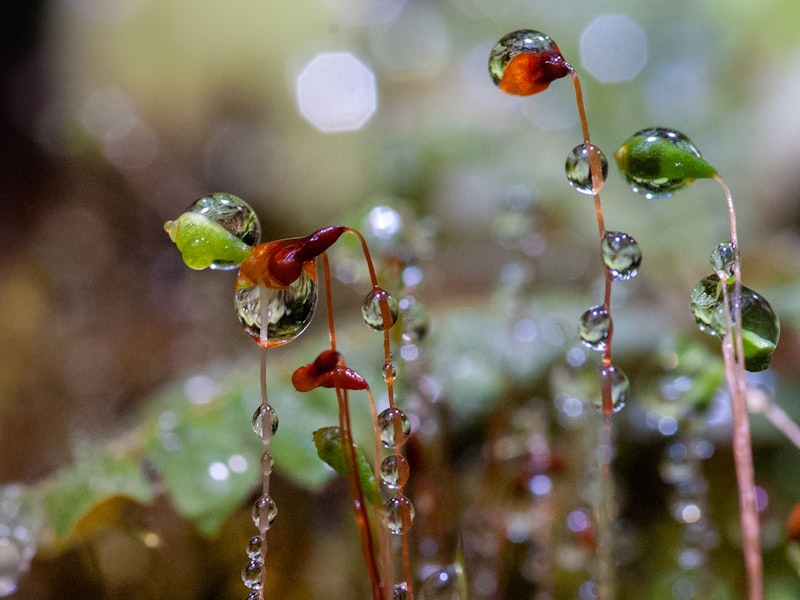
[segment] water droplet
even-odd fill
[[[273,347],[282,345],[296,339],[308,326],[314,314],[317,296],[317,287],[316,278],[311,276],[304,270],[298,279],[285,289],[264,287],[268,311],[267,347]],[[237,315],[245,331],[254,341],[261,344],[261,285],[237,285],[234,298],[234,302]]]
[[[192,268],[199,269],[209,268],[224,270],[236,268],[250,255],[253,247],[259,243],[261,232],[260,225],[255,211],[245,202],[234,195],[223,193],[215,193],[198,199],[182,213],[178,219],[166,222],[164,228],[181,252],[185,263]]]
[[[714,270],[718,275],[722,272],[727,278],[733,276],[733,271],[738,257],[738,253],[734,243],[730,241],[718,243],[711,255],[711,264]]]
[[[381,440],[385,448],[393,448],[404,445],[409,436],[411,427],[408,417],[403,411],[397,408],[387,408],[379,414],[378,419]]]
[[[461,594],[461,590],[464,586],[464,582],[460,567],[456,566],[447,566],[449,567],[440,568],[431,573],[422,583],[420,587],[420,595],[423,600],[466,600]]]
[[[242,570],[241,576],[244,584],[248,589],[259,590],[263,588],[264,564],[260,557],[251,559],[248,563]]]
[[[494,45],[490,53],[488,66],[490,75],[494,83],[505,93],[524,96],[535,94],[547,88],[551,82],[569,74],[569,67],[555,42],[548,35],[532,30],[518,30],[505,35]]]
[[[780,334],[780,323],[768,301],[755,291],[745,286],[741,286],[741,328],[745,359],[745,368],[749,371],[760,371],[768,368],[773,353],[777,345]],[[691,296],[691,309],[695,320],[701,330],[721,338],[727,333],[722,293],[722,283],[715,274],[703,279],[694,289]],[[726,282],[731,319],[736,320],[733,308],[735,289],[735,283],[730,279]]]
[[[613,365],[609,365],[601,368],[601,387],[610,386],[612,405],[612,409],[615,413],[619,411],[624,407],[627,400],[630,384],[627,375],[619,368]],[[595,405],[602,409],[602,394],[600,394],[595,401]]]
[[[610,315],[605,306],[597,305],[584,312],[580,319],[579,328],[579,335],[583,343],[591,349],[599,351],[605,351],[611,328],[611,320]]]
[[[260,405],[253,414],[252,419],[252,424],[254,432],[259,438],[264,439],[264,431],[263,424],[267,415],[271,424],[271,431],[273,435],[278,431],[279,421],[277,413],[271,405]]]
[[[397,376],[397,371],[391,359],[384,363],[382,371],[384,381],[388,383],[391,379],[392,382]]]
[[[398,494],[389,499],[385,504],[386,514],[386,522],[389,532],[393,534],[401,534],[408,531],[412,526],[415,515],[415,511],[413,505],[409,499],[401,494]]]
[[[577,191],[583,194],[592,195],[600,192],[603,184],[606,181],[608,173],[608,162],[603,152],[596,146],[592,144],[581,144],[573,148],[567,156],[565,164],[566,177],[570,185],[574,187]],[[595,189],[591,174],[591,162],[590,158],[593,153],[599,157],[599,163],[601,174],[601,180]]]
[[[247,595],[246,600],[262,600],[262,597],[258,590],[254,590],[256,591],[252,591]]]
[[[667,198],[688,185],[698,178],[710,178],[716,176],[716,169],[704,160],[699,151],[688,137],[678,131],[662,128],[648,128],[638,132],[626,140],[614,155],[622,174],[634,192],[641,194],[648,198]]]
[[[381,288],[376,286],[366,296],[362,304],[362,316],[367,325],[378,331],[382,331],[385,326],[383,310],[382,305],[385,303],[390,321],[387,328],[392,328],[398,317],[399,308],[397,300]]]
[[[641,249],[633,237],[623,232],[606,232],[601,242],[601,252],[603,261],[613,281],[626,281],[636,276],[642,259]]]
[[[262,556],[262,552],[264,539],[259,535],[250,538],[247,547],[247,555],[252,559],[257,559]]]
[[[274,458],[270,451],[266,450],[262,455],[261,460],[261,464],[262,472],[266,475],[271,474],[274,467]],[[273,435],[277,428],[277,415],[275,412],[275,416],[273,426]],[[261,436],[256,430],[257,435]]]
[[[251,512],[252,519],[256,527],[261,531],[262,525],[266,525],[265,530],[269,528],[274,522],[277,517],[278,510],[274,501],[269,495],[263,494],[254,502]]]
[[[380,468],[380,476],[381,480],[387,488],[392,489],[400,488],[406,484],[410,475],[410,467],[406,459],[402,455],[393,454],[386,457],[382,462]]]
[[[405,581],[394,585],[392,595],[392,600],[408,600],[410,597],[408,589],[408,585]]]

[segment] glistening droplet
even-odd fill
[[[704,160],[699,151],[688,137],[675,130],[663,128],[648,128],[638,132],[626,140],[614,155],[621,172],[633,191],[643,195],[647,198],[667,198],[698,178],[713,178],[716,174],[716,169]]]
[[[386,457],[382,462],[380,466],[380,476],[381,480],[386,487],[390,489],[396,489],[400,488],[406,484],[410,475],[410,467],[406,459],[402,455],[393,454]]]
[[[409,499],[401,494],[397,494],[388,500],[385,505],[387,528],[391,534],[401,534],[407,532],[411,528],[415,515],[415,511],[413,505]]]
[[[711,264],[714,270],[718,275],[721,273],[727,278],[733,276],[734,267],[737,260],[737,250],[733,241],[728,241],[717,244],[711,254]]]
[[[381,440],[385,448],[394,448],[405,444],[410,434],[410,422],[407,415],[401,410],[397,408],[387,408],[379,414],[378,421]]]
[[[612,411],[615,413],[619,411],[624,407],[627,400],[630,385],[628,377],[623,370],[613,365],[609,365],[601,368],[601,389],[606,389],[610,390],[612,406]],[[602,392],[595,400],[595,405],[603,409]]]
[[[602,305],[597,305],[584,312],[580,319],[579,326],[579,335],[583,343],[590,348],[597,351],[605,351],[611,327],[611,319],[608,311],[606,307]]]
[[[286,288],[277,288],[255,285],[237,285],[234,297],[234,303],[237,315],[246,333],[257,343],[261,344],[261,302],[266,301],[268,318],[267,347],[280,346],[297,338],[308,326],[314,314],[317,296],[317,279],[304,270],[298,279]],[[265,290],[265,299],[261,297],[261,289]]]
[[[592,144],[581,144],[572,149],[566,158],[565,167],[566,176],[569,184],[582,194],[592,195],[599,192],[607,178],[608,172],[608,162],[603,152],[596,146]],[[596,188],[591,173],[592,154],[597,157],[597,164],[600,170],[600,176]]]
[[[524,96],[534,94],[547,88],[551,82],[569,74],[569,67],[555,42],[547,35],[537,31],[525,29],[512,32],[502,37],[493,47],[490,53],[488,66],[490,75],[494,83],[505,93]]]
[[[260,558],[262,554],[263,545],[264,539],[259,535],[250,538],[247,547],[247,554],[251,559],[255,559]]]
[[[251,512],[251,516],[254,524],[259,530],[266,530],[273,524],[277,517],[278,510],[274,501],[269,495],[263,494],[254,502]]]
[[[601,256],[610,276],[615,281],[623,281],[628,280],[636,276],[642,259],[642,254],[639,245],[633,237],[623,232],[609,232],[605,233],[601,242]]]
[[[392,596],[392,600],[408,600],[410,597],[408,588],[408,584],[405,582],[401,582],[393,585]]]
[[[259,438],[264,439],[264,433],[265,433],[263,425],[266,419],[271,425],[271,432],[273,436],[276,433],[279,425],[279,421],[277,413],[272,406],[261,404],[255,411],[252,416],[252,422],[253,430]],[[271,454],[270,456],[270,467],[271,465]]]
[[[376,286],[366,296],[362,304],[362,315],[365,323],[375,330],[381,331],[385,328],[392,328],[398,317],[399,308],[397,300],[381,288]],[[384,315],[384,303],[386,310],[386,315]],[[388,324],[384,318],[388,319]]]
[[[258,590],[262,589],[263,587],[264,564],[260,557],[251,559],[243,569],[241,574],[244,585],[249,589]]]
[[[198,199],[182,213],[178,219],[166,222],[164,227],[172,240],[181,252],[185,263],[192,268],[197,269],[211,268],[224,270],[236,268],[252,253],[252,248],[259,243],[261,232],[260,225],[256,214],[248,204],[234,195],[222,193],[215,193]]]

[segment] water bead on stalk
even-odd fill
[[[627,139],[614,155],[621,172],[633,191],[643,195],[647,198],[667,198],[699,178],[713,178],[717,173],[716,169],[703,159],[699,151],[689,138],[676,130],[656,127],[641,130]]]
[[[741,286],[741,330],[746,371],[761,371],[768,367],[780,336],[780,322],[768,301],[752,289]],[[727,329],[721,282],[717,275],[711,275],[700,281],[691,293],[691,311],[700,330],[722,338],[726,335]],[[729,303],[733,302],[735,284],[731,280],[726,281]],[[731,317],[735,314],[733,307],[729,306]]]
[[[253,503],[251,514],[253,522],[257,528],[261,528],[268,529],[276,520],[278,511],[277,506],[273,499],[269,495],[263,494]]]
[[[385,302],[388,308],[389,317],[392,321],[388,324],[388,328],[392,327],[398,318],[399,308],[397,300],[382,288],[376,286],[366,296],[362,304],[362,316],[366,324],[375,330],[382,331],[386,326],[384,319],[382,304]]]
[[[261,590],[263,586],[264,563],[260,556],[251,559],[248,563],[242,570],[242,581],[247,588],[254,590]]]
[[[272,406],[261,404],[255,411],[252,416],[252,426],[255,433],[259,438],[263,440],[265,436],[265,433],[263,425],[267,414],[271,427],[271,433],[270,437],[277,432],[279,425],[279,419],[277,413]],[[267,458],[270,462],[272,460],[271,455]]]
[[[381,440],[385,448],[395,448],[404,445],[410,435],[411,427],[409,418],[403,411],[397,408],[387,408],[380,413],[378,417],[378,422]]]
[[[601,242],[601,256],[610,276],[615,281],[626,281],[636,276],[642,259],[641,249],[635,239],[627,233],[606,231]]]
[[[607,340],[610,334],[611,328],[611,320],[610,315],[606,307],[602,305],[597,305],[584,312],[579,321],[579,335],[583,343],[593,350],[600,351],[605,351],[607,344]]]
[[[494,83],[505,93],[525,96],[535,94],[547,88],[552,81],[567,76],[570,70],[558,47],[550,37],[540,32],[526,29],[512,32],[501,38],[493,47],[490,53],[488,66],[490,75]]]
[[[612,406],[612,412],[616,413],[624,407],[627,400],[630,384],[627,376],[622,369],[613,365],[609,365],[601,368],[601,382],[602,386],[610,385]],[[600,408],[603,408],[602,403],[602,398],[597,398],[594,403]]]
[[[711,264],[714,270],[718,275],[722,274],[727,278],[734,276],[734,269],[737,263],[738,257],[738,253],[737,249],[732,241],[718,243],[712,252],[711,257]]]
[[[415,517],[415,509],[409,498],[401,494],[397,494],[388,500],[385,504],[387,529],[393,534],[398,535],[408,531],[412,524]]]
[[[176,219],[168,221],[163,226],[182,254],[183,260],[190,268],[197,269],[209,268],[221,270],[235,269],[251,255],[254,246],[260,242],[261,229],[256,213],[245,201],[233,195],[224,193],[215,193],[199,198]]]
[[[583,194],[591,195],[599,193],[603,183],[606,181],[608,173],[608,162],[603,152],[596,145],[583,143],[573,148],[567,156],[565,163],[565,170],[567,179],[570,185]],[[602,180],[597,188],[594,187],[590,164],[590,157],[593,153],[599,156],[600,162]]]
[[[383,484],[390,489],[395,489],[403,487],[408,481],[410,474],[410,467],[407,461],[402,455],[393,454],[386,457],[382,462],[380,466],[380,477]]]

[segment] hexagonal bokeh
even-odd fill
[[[640,26],[628,17],[623,15],[605,15],[597,18],[585,29],[580,38],[580,54],[582,67],[598,80],[605,83],[627,81],[634,78],[644,66],[647,60],[647,42],[645,33]]]
[[[322,131],[329,132],[351,131],[360,129],[372,116],[377,106],[377,94],[375,77],[372,70],[348,52],[333,52],[316,55],[296,78],[296,96],[298,108],[303,117],[313,125]]]

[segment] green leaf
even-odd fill
[[[329,426],[314,431],[313,438],[320,458],[342,476],[348,477],[348,470],[346,466],[341,441],[340,428],[335,426]],[[371,503],[377,506],[382,504],[376,483],[374,472],[362,448],[356,445],[355,449],[358,473],[366,499]]]
[[[223,226],[204,216],[193,212],[185,212],[176,221],[168,221],[164,227],[180,251],[186,265],[193,269],[199,270],[207,268],[217,261],[234,264],[240,264],[249,257],[253,249],[248,245],[226,230]]]

